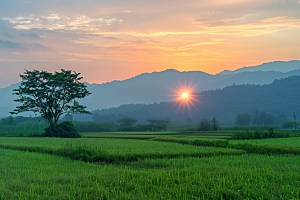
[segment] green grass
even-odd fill
[[[239,146],[241,147],[252,146],[257,148],[255,149],[265,149],[275,153],[278,152],[294,154],[296,154],[300,155],[300,137],[291,137],[287,138],[275,138],[263,139],[243,140],[230,140],[229,143],[230,146],[235,147]],[[243,149],[247,150],[244,148],[237,148],[239,149]]]
[[[0,147],[5,148],[23,150],[61,155],[67,154],[67,156],[73,156],[90,161],[106,161],[110,162],[118,160],[126,160],[130,161],[147,158],[158,158],[169,157],[169,158],[182,156],[186,157],[190,156],[195,157],[207,156],[241,154],[246,151],[227,148],[206,147],[187,145],[165,142],[160,142],[140,140],[125,139],[109,139],[105,138],[95,139],[86,138],[76,139],[54,138],[30,138],[2,137],[0,141]],[[88,152],[84,152],[88,158],[85,158],[83,154],[81,157],[73,154],[78,152],[78,147],[83,150]],[[94,157],[98,155],[103,154],[101,157]],[[97,153],[98,149],[100,153]],[[77,149],[74,149],[75,146]]]
[[[156,159],[149,159],[132,163],[125,163],[117,165],[103,165],[74,161],[67,158],[35,153],[0,149],[0,199],[7,199],[121,199],[244,199],[299,199],[300,178],[299,171],[299,156],[278,156],[256,155],[229,156],[198,158]]]
[[[243,140],[231,140],[228,142],[232,144],[243,143],[249,143],[261,145],[272,145],[281,147],[284,146],[296,147],[300,148],[300,137],[290,137],[286,138],[275,138],[261,139]]]
[[[224,131],[220,130],[222,131],[210,131],[202,132],[198,131],[184,132],[92,132],[94,133],[88,132],[84,132],[81,134],[85,137],[92,138],[110,138],[131,139],[150,139],[158,137],[163,137],[167,136],[174,137],[180,137],[191,138],[189,137],[196,138],[228,138],[233,134],[231,133],[235,131],[230,131],[226,130]]]
[[[300,199],[300,146],[300,137],[245,140],[234,140],[220,139],[229,131],[214,134],[209,132],[181,133],[171,133],[167,132],[157,133],[126,133],[122,132],[110,133],[89,133],[99,137],[117,137],[115,138],[83,138],[77,139],[55,138],[32,138],[0,137],[0,181],[0,199],[78,199],[239,199]],[[82,161],[106,161],[91,163]],[[250,153],[245,155],[245,150]],[[8,150],[14,149],[23,151]]]

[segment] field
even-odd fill
[[[92,134],[93,138],[68,139],[58,138],[1,137],[0,138],[0,199],[123,199],[300,199],[300,192],[299,145],[300,137],[263,139],[253,140],[230,140],[224,139],[228,133],[218,133],[214,135],[202,133],[155,133],[122,133],[84,133],[85,137]],[[250,149],[238,147],[247,145],[262,150],[255,153]],[[271,148],[284,150],[273,153],[262,149]],[[291,151],[285,151],[286,147],[291,147]]]

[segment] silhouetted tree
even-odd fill
[[[14,94],[19,96],[19,99],[13,100],[16,102],[22,103],[23,105],[17,107],[11,114],[16,114],[27,111],[31,111],[37,113],[41,113],[41,116],[46,119],[49,124],[49,128],[48,132],[53,136],[56,135],[55,130],[58,121],[60,116],[65,113],[83,113],[90,114],[90,112],[86,111],[84,106],[79,104],[75,99],[83,98],[91,94],[83,83],[79,82],[83,77],[79,77],[80,73],[73,72],[72,74],[71,70],[67,70],[61,69],[61,72],[55,72],[54,74],[44,71],[40,71],[36,70],[30,71],[26,70],[24,74],[20,74],[21,79],[22,77],[22,82],[18,89],[14,89]]]
[[[200,122],[199,120],[199,130],[202,131],[209,131],[210,129],[210,121],[204,118],[204,120],[203,118]]]
[[[246,126],[250,124],[251,120],[251,115],[247,113],[241,113],[237,114],[235,121],[235,124],[238,126]]]
[[[211,127],[211,130],[218,130],[219,126],[219,122],[216,117],[213,117],[210,123]]]
[[[168,125],[170,121],[166,120],[158,120],[148,119],[150,120],[146,120],[152,125],[152,131],[166,131]]]
[[[272,125],[273,123],[273,115],[270,114],[265,112],[266,111],[261,111],[257,110],[254,114],[253,119],[253,124],[260,125]]]

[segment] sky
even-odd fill
[[[25,70],[44,70],[52,72],[66,69],[78,72],[84,77],[83,81],[91,83],[102,83],[114,80],[124,80],[146,72],[163,71],[167,69],[175,69],[179,71],[202,71],[212,74],[216,74],[224,70],[233,70],[247,66],[253,66],[268,62],[277,61],[300,60],[300,0],[150,0],[46,0],[0,0],[0,89],[21,81],[19,75]]]

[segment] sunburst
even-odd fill
[[[173,101],[171,102],[175,102],[174,106],[173,107],[177,105],[177,109],[176,113],[180,110],[178,109],[183,109],[183,113],[185,109],[187,109],[191,118],[192,118],[191,111],[193,109],[197,109],[195,110],[199,111],[196,106],[195,103],[195,102],[202,103],[202,102],[198,100],[200,95],[195,92],[197,92],[196,90],[197,84],[193,84],[191,79],[191,81],[187,84],[186,80],[185,82],[179,82],[178,84],[174,84],[174,85],[176,89],[172,89],[168,88],[170,90],[175,93],[173,94],[175,95],[171,95],[175,97]]]

